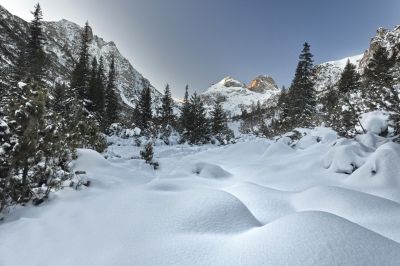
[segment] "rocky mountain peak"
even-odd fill
[[[278,87],[276,83],[272,77],[264,75],[260,75],[250,82],[250,83],[247,87],[249,90],[260,93],[263,93],[270,90],[278,90]]]
[[[240,87],[244,88],[245,86],[245,84],[229,76],[228,76],[224,78],[217,84],[219,84],[225,87]]]

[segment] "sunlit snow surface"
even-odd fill
[[[65,189],[53,196],[49,202],[39,207],[14,208],[0,227],[0,265],[250,265],[399,265],[400,258],[400,146],[370,133],[353,140],[337,139],[335,133],[325,127],[310,131],[294,147],[287,137],[276,142],[254,137],[243,137],[238,143],[226,146],[155,146],[155,156],[161,167],[157,172],[137,158],[140,148],[133,146],[134,141],[112,138],[115,144],[109,147],[106,157],[90,150],[81,150],[74,169],[87,171],[92,187],[79,191]]]

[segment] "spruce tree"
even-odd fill
[[[93,112],[97,111],[95,105],[95,100],[97,92],[97,81],[98,69],[98,65],[96,57],[95,56],[92,60],[91,67],[91,72],[89,82],[89,86],[88,97],[89,101],[87,106],[89,111]]]
[[[46,57],[43,48],[43,44],[44,38],[42,30],[42,11],[40,5],[36,3],[35,9],[32,13],[34,17],[30,24],[29,29],[30,33],[27,48],[27,63],[28,77],[30,81],[42,82],[44,77],[44,68]]]
[[[155,168],[153,169],[158,169],[159,165],[159,163],[154,161],[153,158],[154,154],[153,150],[153,146],[151,142],[150,142],[146,144],[144,150],[140,151],[140,153],[141,159],[145,160],[146,163],[149,164]]]
[[[361,113],[358,98],[360,94],[361,90],[361,79],[360,75],[356,72],[356,66],[352,64],[348,61],[341,75],[341,77],[337,84],[338,96],[337,110],[335,115],[337,122],[333,126],[338,132],[340,134],[344,136],[354,136],[355,132],[355,127],[358,122],[361,127],[363,127],[358,118]]]
[[[224,142],[229,141],[233,134],[229,128],[228,129],[227,119],[228,121],[227,116],[222,106],[221,99],[217,99],[214,104],[214,108],[211,113],[211,132],[214,137],[221,143],[226,143]]]
[[[166,127],[167,125],[174,126],[175,122],[175,117],[173,113],[173,100],[172,98],[170,89],[168,84],[167,83],[162,100],[161,116],[161,120],[163,127]]]
[[[204,107],[203,103],[200,97],[199,97],[195,91],[190,100],[190,104],[189,123],[188,127],[187,138],[191,144],[202,144],[207,143],[210,139],[210,128],[208,119],[206,117],[206,111]]]
[[[393,87],[393,78],[391,74],[391,70],[394,64],[393,60],[389,57],[387,49],[379,45],[378,46],[364,71],[363,76],[363,97],[365,100],[365,104],[370,111],[378,109],[383,109],[387,108],[386,98],[388,94],[390,94],[391,90]],[[394,93],[396,98],[397,93]]]
[[[41,162],[43,154],[39,148],[43,140],[42,136],[45,123],[44,119],[45,107],[45,93],[38,83],[35,83],[15,88],[15,94],[10,103],[10,122],[9,124],[13,137],[16,141],[11,157],[12,170],[14,175],[22,177],[20,180],[13,180],[16,188],[13,192],[12,198],[17,202],[21,202],[30,200],[32,196],[29,184],[36,181],[40,178],[40,168],[37,167],[39,162]]]
[[[288,93],[288,101],[289,105],[287,122],[290,123],[290,128],[301,127],[310,127],[314,125],[313,121],[316,111],[316,102],[314,86],[314,71],[312,55],[310,51],[310,45],[306,42],[299,57],[299,62],[296,69],[295,76]]]
[[[190,111],[189,92],[189,88],[187,84],[185,88],[185,93],[184,98],[181,109],[181,114],[179,119],[181,132],[183,133],[186,131],[188,131],[190,123]]]
[[[81,43],[78,61],[72,73],[72,77],[70,86],[75,90],[80,100],[84,102],[85,106],[88,101],[89,87],[90,72],[89,61],[89,53],[90,33],[91,29],[87,21],[81,35]]]
[[[106,90],[105,108],[104,123],[104,129],[107,131],[111,124],[116,122],[118,118],[118,109],[119,107],[118,102],[118,98],[116,92],[117,87],[116,86],[116,75],[115,62],[114,55],[111,59],[111,61],[110,66],[108,74],[108,80]]]
[[[150,129],[150,124],[152,120],[152,106],[151,108],[152,102],[150,84],[144,80],[142,80],[143,86],[143,88],[141,92],[139,100],[136,107],[138,116],[137,124],[139,128],[145,131],[149,129]]]
[[[101,55],[99,62],[97,72],[96,83],[96,87],[97,89],[93,99],[93,101],[98,118],[101,120],[103,119],[105,108],[105,99],[106,81],[104,65],[104,60],[102,56]],[[115,78],[115,62],[114,64],[113,69],[114,75]]]
[[[215,101],[214,108],[211,113],[211,133],[215,135],[222,132],[226,127],[227,119],[226,115],[224,111],[220,100],[218,99]]]

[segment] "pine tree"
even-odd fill
[[[81,36],[81,43],[79,57],[78,61],[72,73],[72,77],[70,86],[74,89],[79,97],[79,99],[83,101],[85,105],[88,100],[89,88],[90,71],[89,62],[89,52],[90,34],[91,30],[87,21]]]
[[[105,97],[106,81],[104,65],[104,60],[102,56],[101,55],[99,62],[96,80],[96,86],[97,90],[93,100],[94,102],[95,109],[97,113],[98,118],[101,120],[103,119],[105,108]],[[114,79],[116,79],[115,69],[115,65],[112,67],[114,68],[113,73],[114,71]]]
[[[153,146],[151,142],[150,142],[148,143],[147,143],[144,149],[145,150],[140,151],[140,153],[141,159],[145,160],[146,163],[151,165],[155,168],[153,169],[158,169],[159,165],[158,162],[153,161],[153,157],[154,155],[153,150]]]
[[[221,99],[217,99],[214,105],[214,109],[211,113],[211,132],[220,143],[224,143],[228,141],[229,141],[233,134],[231,130],[228,128],[227,119],[228,121],[227,116],[223,108],[221,103]]]
[[[16,64],[12,68],[10,79],[12,87],[13,86],[17,86],[18,81],[19,82],[27,82],[27,78],[28,74],[27,65],[28,64],[27,60],[27,56],[26,47],[21,47],[16,60]]]
[[[299,62],[297,66],[294,79],[288,93],[288,113],[287,122],[290,123],[291,128],[300,127],[310,127],[314,125],[313,121],[316,111],[316,102],[314,86],[314,71],[312,55],[310,51],[310,45],[306,42],[299,57]]]
[[[337,85],[338,95],[338,99],[337,108],[336,117],[337,123],[333,124],[334,129],[336,129],[338,133],[344,136],[354,136],[355,132],[355,127],[358,122],[361,127],[364,126],[359,122],[358,118],[361,112],[357,103],[355,103],[358,98],[360,94],[361,86],[361,79],[360,75],[356,72],[356,66],[352,64],[348,61],[346,65],[339,81]]]
[[[378,46],[364,71],[363,78],[363,97],[365,100],[365,104],[370,111],[375,110],[385,110],[391,112],[390,119],[395,130],[395,134],[400,134],[400,99],[398,89],[394,86],[396,82],[393,75],[399,72],[399,63],[395,61],[398,55],[395,53],[390,57],[385,47]]]
[[[188,131],[190,123],[190,111],[189,92],[189,88],[187,84],[185,88],[185,93],[184,98],[181,109],[181,114],[179,119],[181,132],[184,133],[182,132]]]
[[[215,101],[214,108],[211,113],[211,133],[215,135],[221,133],[226,127],[227,122],[227,118],[222,106],[221,101],[218,99]]]
[[[143,84],[143,88],[141,92],[139,100],[136,107],[138,116],[139,116],[138,119],[137,124],[139,128],[145,131],[149,129],[150,128],[150,124],[152,120],[152,110],[151,106],[152,102],[150,86],[150,84],[144,80],[142,80]]]
[[[167,125],[174,126],[175,122],[175,116],[173,113],[173,100],[172,98],[170,89],[168,83],[165,89],[164,94],[164,95],[162,99],[161,118],[161,120],[163,127],[166,127]]]
[[[43,82],[44,74],[44,68],[46,57],[43,48],[43,44],[44,38],[42,30],[42,11],[40,5],[36,3],[35,9],[32,13],[35,18],[31,21],[29,29],[30,33],[27,48],[27,61],[28,77],[30,81]]]
[[[92,60],[91,66],[91,70],[89,82],[88,99],[88,104],[87,106],[89,111],[94,112],[96,112],[95,100],[98,88],[97,89],[97,85],[98,65],[97,60],[95,56]]]
[[[46,97],[44,90],[36,83],[15,87],[15,94],[10,103],[11,112],[9,110],[10,118],[9,124],[13,137],[16,141],[11,157],[12,170],[15,176],[21,176],[21,179],[13,179],[15,188],[12,197],[14,201],[19,202],[30,200],[32,196],[29,184],[36,181],[40,178],[40,170],[37,166],[41,160],[43,155],[39,147],[43,140],[42,136],[45,123],[44,118]]]
[[[106,90],[105,109],[104,128],[106,131],[110,126],[111,124],[116,122],[118,118],[118,109],[119,107],[118,102],[118,98],[116,92],[116,75],[115,62],[114,55],[111,59],[111,61],[108,76],[108,81],[107,85]]]
[[[62,114],[66,114],[66,107],[65,105],[68,100],[67,96],[67,92],[68,88],[65,84],[56,83],[54,87],[54,90],[52,104],[52,109],[57,113]]]
[[[364,71],[363,76],[364,89],[363,90],[363,97],[365,101],[367,107],[370,111],[378,109],[383,109],[387,108],[386,98],[390,95],[393,87],[393,78],[391,74],[391,70],[394,64],[393,60],[389,56],[387,50],[383,47],[379,45],[373,54],[373,55]],[[394,91],[394,97],[399,95]]]
[[[195,91],[190,100],[190,108],[189,119],[188,132],[186,132],[185,137],[191,144],[202,144],[207,143],[210,139],[210,128],[208,119],[206,117],[206,112],[202,101]]]

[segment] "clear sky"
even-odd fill
[[[362,53],[368,47],[369,41],[379,26],[391,28],[400,23],[400,0],[278,0],[274,1],[262,0],[69,0],[41,0],[45,20],[58,20],[64,18],[82,25],[88,20],[96,34],[108,41],[114,40],[122,54],[130,60],[134,67],[152,82],[159,90],[163,90],[166,83],[170,84],[175,97],[182,97],[185,84],[189,84],[191,88],[201,91],[228,75],[247,83],[256,76],[262,74],[271,75],[280,86],[290,84],[302,45],[307,40],[310,44],[316,63],[328,61]],[[16,15],[30,20],[31,16],[29,12],[38,0],[0,0],[0,4]]]

